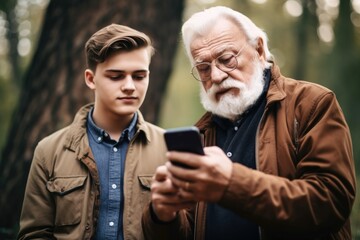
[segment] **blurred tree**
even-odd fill
[[[355,29],[350,17],[352,14],[351,0],[340,1],[338,18],[335,20],[334,31],[335,40],[332,52],[322,55],[321,78],[326,79],[332,89],[334,89],[348,121],[352,134],[355,159],[360,155],[360,148],[356,147],[360,145],[360,129],[359,125],[360,119],[360,112],[358,109],[357,105],[360,101],[359,95],[360,83],[359,79],[360,73],[360,57],[359,34],[357,37]],[[359,168],[357,168],[359,174]]]
[[[360,173],[359,162],[360,150],[359,146],[360,142],[360,129],[359,125],[360,119],[360,113],[358,105],[360,101],[359,95],[360,83],[359,79],[360,73],[360,48],[359,43],[353,23],[351,21],[352,9],[350,0],[341,0],[339,7],[339,15],[335,23],[334,30],[335,41],[333,51],[327,54],[323,55],[322,73],[322,77],[330,83],[332,89],[335,89],[335,92],[345,114],[351,131],[352,137],[355,163],[357,166],[357,177]],[[352,230],[354,239],[360,239],[360,199],[357,195],[352,213]]]
[[[108,0],[101,1],[93,0],[51,0],[47,8],[42,30],[34,56],[23,81],[18,105],[14,113],[8,139],[0,156],[0,239],[7,239],[15,236],[26,180],[34,149],[38,141],[50,133],[70,123],[76,111],[84,104],[93,100],[92,92],[84,85],[83,74],[85,68],[84,47],[85,42],[95,31],[111,23],[117,23],[127,25],[143,31],[151,36],[154,42],[156,52],[150,67],[151,73],[148,94],[142,108],[142,112],[148,121],[157,123],[160,103],[167,84],[168,78],[172,70],[172,64],[178,40],[178,35],[181,23],[184,4],[184,0],[175,0],[169,1],[155,0],[151,1],[135,0],[114,1]]]
[[[16,84],[20,84],[21,69],[19,63],[19,56],[17,51],[18,41],[18,23],[16,17],[15,11],[15,7],[17,3],[17,0],[2,0],[0,3],[0,10],[4,11],[8,25],[7,38],[9,43],[9,47],[8,56],[11,68],[11,77],[9,78],[13,79]]]
[[[298,79],[306,79],[307,67],[311,67],[307,63],[306,58],[307,60],[310,49],[309,46],[309,42],[317,42],[316,33],[316,27],[318,24],[317,20],[316,15],[311,13],[316,12],[316,6],[314,1],[301,0],[301,4],[303,11],[299,19],[295,24],[295,27],[293,28],[295,36],[295,45],[296,45],[294,54],[295,62],[293,73],[293,78]],[[310,38],[315,36],[315,40]]]

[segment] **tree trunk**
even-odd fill
[[[40,139],[71,122],[76,112],[83,104],[93,101],[93,94],[85,85],[83,75],[85,68],[84,46],[87,39],[97,30],[111,23],[117,23],[130,26],[146,33],[151,36],[155,44],[156,52],[150,67],[150,84],[146,98],[141,110],[148,121],[157,123],[161,103],[171,70],[177,44],[184,4],[183,0],[164,1],[160,0],[125,0],[121,1],[101,0],[51,0],[48,6],[37,48],[29,68],[25,75],[18,105],[14,114],[9,135],[0,157],[0,239],[12,238],[16,232],[27,177],[34,149]]]
[[[326,77],[331,80],[332,86],[336,91],[338,98],[349,124],[352,134],[355,158],[360,156],[360,148],[358,147],[360,143],[360,111],[358,111],[359,95],[360,83],[359,79],[360,73],[360,49],[358,40],[359,38],[359,34],[351,21],[352,9],[350,0],[340,1],[339,12],[339,16],[336,22],[334,31],[335,41],[334,51],[324,60],[324,66],[328,71]],[[356,170],[358,175],[360,173],[359,164]],[[333,66],[331,71],[329,71],[328,65]],[[356,223],[360,224],[360,219],[358,219]],[[354,162],[358,164],[360,162]]]
[[[305,75],[306,69],[306,63],[305,58],[306,60],[308,46],[307,35],[307,30],[309,14],[309,11],[306,5],[307,5],[307,0],[302,0],[303,13],[301,16],[300,21],[297,22],[297,26],[295,28],[295,33],[297,37],[295,38],[297,47],[296,50],[297,51],[295,55],[295,62],[294,77],[297,79],[304,79],[306,74]]]

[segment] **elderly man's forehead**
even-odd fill
[[[225,53],[235,53],[236,51],[236,47],[233,45],[225,45],[223,46],[222,46],[213,50],[213,51],[203,54],[199,54],[193,53],[194,58],[195,62],[200,62],[209,61],[222,55]]]

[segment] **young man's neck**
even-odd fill
[[[110,114],[104,114],[94,109],[93,114],[93,120],[97,126],[101,128],[107,132],[110,135],[111,139],[118,141],[122,133],[129,125],[134,116],[134,112],[133,114],[118,116],[120,115]]]

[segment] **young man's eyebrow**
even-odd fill
[[[109,69],[105,70],[105,72],[118,73],[123,73],[127,72],[127,71],[116,69]],[[147,69],[142,69],[138,70],[132,71],[132,73],[146,73],[150,71]]]

